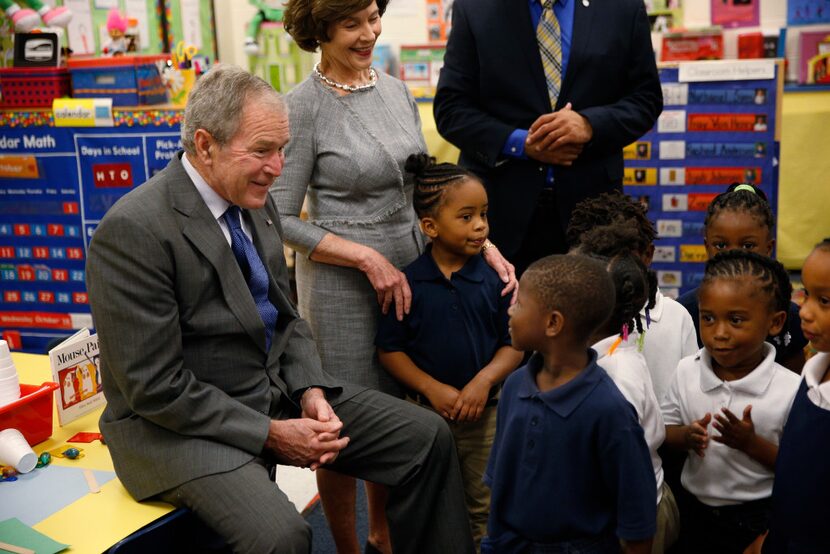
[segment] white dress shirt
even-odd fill
[[[665,439],[665,427],[659,404],[655,395],[645,358],[637,349],[636,342],[630,335],[628,341],[621,342],[613,352],[608,353],[618,336],[614,335],[600,341],[592,346],[598,355],[597,362],[610,376],[624,396],[635,409],[640,423],[643,428],[646,442],[648,446],[656,480],[658,505],[662,497],[663,473],[662,461],[657,451]]]
[[[764,343],[765,357],[761,364],[743,378],[732,381],[723,381],[713,372],[710,355],[704,347],[695,355],[683,359],[679,364],[673,380],[661,404],[665,425],[688,425],[709,413],[713,416],[726,407],[740,420],[747,405],[752,405],[751,415],[756,434],[774,444],[778,444],[801,379],[791,371],[774,362],[776,350],[770,343]],[[769,497],[772,491],[774,472],[743,452],[712,440],[718,433],[711,424],[707,429],[710,441],[703,458],[690,451],[681,476],[681,484],[703,503],[710,506],[726,506]]]
[[[193,182],[197,190],[219,225],[229,245],[231,245],[231,239],[230,232],[223,216],[231,204],[217,193],[205,180],[189,160],[186,153],[182,155],[181,160],[185,171]],[[241,227],[246,236],[253,242],[253,238],[244,217],[241,218]]]

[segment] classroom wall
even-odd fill
[[[827,131],[830,127],[830,92],[784,92],[781,125],[781,162],[779,180],[778,256],[789,269],[798,269],[815,242],[825,236],[830,236],[830,218],[825,213],[830,203],[830,158],[827,154]],[[255,11],[246,1],[215,0],[220,60],[246,67],[248,62],[243,48],[246,25]],[[392,0],[383,21],[383,34],[379,42],[390,44],[396,52],[401,44],[417,44],[427,42],[425,0]],[[786,22],[786,0],[760,0],[760,26],[724,30],[726,57],[737,57],[737,34],[758,30],[775,35]],[[431,152],[455,162],[455,149],[441,140],[431,119],[431,105],[423,105],[420,111]],[[710,0],[684,0],[684,23],[689,28],[710,26]],[[791,61],[788,73],[794,80],[792,68],[798,66],[794,59],[797,30],[808,30],[817,26],[805,26],[789,33],[787,51]]]
[[[238,0],[215,0],[219,54],[219,60],[243,67],[248,67],[248,57],[243,48],[248,23],[257,11],[249,2]],[[401,44],[422,44],[427,42],[426,17],[426,5],[424,0],[391,0],[382,21],[383,29],[379,44],[389,44],[397,56]]]

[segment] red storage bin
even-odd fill
[[[13,109],[37,107],[51,107],[54,98],[70,96],[71,84],[69,70],[65,67],[13,67],[0,69],[0,91],[3,95],[0,99],[0,108]]]
[[[0,407],[0,430],[11,428],[18,429],[23,435],[31,446],[35,445],[48,439],[52,435],[53,421],[53,391],[58,388],[58,383],[46,382],[39,386],[20,384],[21,398],[13,403]]]

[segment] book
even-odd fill
[[[49,351],[50,364],[54,381],[59,384],[55,394],[55,400],[60,426],[63,426],[100,407],[106,402],[103,392],[101,377],[98,339],[97,334],[91,334],[85,327]]]
[[[798,45],[798,80],[799,84],[803,84],[815,82],[814,77],[811,82],[811,75],[809,69],[809,64],[810,60],[821,53],[820,45],[827,42],[830,35],[830,28],[813,31],[803,31],[799,34]]]
[[[690,61],[723,59],[724,55],[723,35],[720,27],[712,27],[702,29],[681,31],[665,33],[662,40],[661,61]]]
[[[760,32],[738,34],[738,59],[751,59],[767,57],[765,53],[764,35]]]

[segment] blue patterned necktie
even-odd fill
[[[266,350],[270,350],[271,342],[278,315],[278,311],[268,298],[269,280],[267,271],[253,244],[241,228],[240,217],[240,207],[231,205],[222,216],[230,231],[232,251],[238,263],[252,295],[258,312],[265,326],[266,344]]]
[[[561,88],[562,78],[562,59],[561,32],[558,20],[553,9],[556,0],[542,0],[542,12],[537,28],[537,40],[544,69],[552,111],[556,109],[556,105]]]

